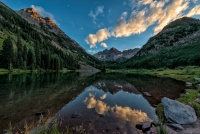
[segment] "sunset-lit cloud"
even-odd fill
[[[190,17],[197,14],[200,14],[200,5],[195,6],[194,8],[191,8],[193,9],[189,11],[191,12],[188,12],[187,16]]]
[[[186,16],[191,17],[195,15],[200,15],[200,5],[196,5],[196,6],[192,8],[190,7],[190,3],[194,3],[198,4],[196,0],[164,0],[160,1],[156,0],[139,0],[141,1],[134,0],[130,0],[130,5],[132,9],[132,13],[124,12],[122,13],[118,20],[116,24],[113,28],[109,30],[105,28],[103,29],[97,30],[99,31],[95,34],[89,34],[87,38],[86,39],[86,43],[93,47],[94,46],[96,46],[96,43],[100,43],[105,40],[106,40],[112,36],[117,38],[122,37],[128,37],[135,34],[139,34],[145,32],[149,26],[155,25],[153,29],[154,31],[154,35],[161,31],[163,27],[170,23],[170,22],[182,17]],[[98,32],[100,31],[105,31],[100,35],[102,35],[100,39],[98,39],[99,37]]]
[[[107,39],[111,36],[109,31],[108,30],[104,28],[105,29],[100,29],[99,32],[98,30],[96,34],[89,34],[85,41],[86,41],[87,44],[90,44],[90,48],[91,48],[95,47],[97,42],[101,42]]]
[[[99,45],[105,48],[108,48],[107,44],[105,43],[102,43]]]

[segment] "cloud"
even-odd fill
[[[194,15],[199,15],[200,13],[200,5],[195,6],[193,9],[190,10],[186,16],[190,17]]]
[[[133,49],[137,48],[141,48],[143,46],[136,45],[138,46],[133,47]]]
[[[189,6],[191,2],[194,3],[198,1],[194,0],[161,0],[163,1],[155,0],[139,0],[141,1],[135,0],[129,0],[132,11],[129,17],[127,12],[123,12],[119,18],[116,25],[110,30],[107,30],[107,34],[105,34],[110,36],[106,36],[100,41],[98,41],[98,39],[95,40],[89,37],[98,37],[97,36],[97,34],[92,34],[93,36],[90,33],[88,37],[87,38],[87,44],[94,45],[98,42],[98,43],[102,41],[107,39],[112,36],[117,38],[120,37],[128,37],[135,34],[139,34],[146,31],[149,26],[155,25],[153,29],[154,31],[154,35],[161,31],[163,27],[170,23],[170,22],[182,17],[187,16],[189,17],[200,14],[200,5],[197,5],[191,9],[190,10]],[[101,28],[99,31],[102,30]],[[104,30],[106,29],[105,27]]]
[[[95,53],[97,51],[91,50],[89,48],[88,52],[91,53]]]
[[[86,43],[90,45],[90,48],[94,48],[95,47],[97,42],[102,42],[102,41],[107,39],[111,36],[109,31],[108,30],[104,28],[105,29],[100,29],[99,32],[98,30],[96,34],[89,34],[87,38],[85,39]]]
[[[93,19],[93,23],[96,24],[97,16],[102,13],[103,13],[104,6],[98,6],[94,14],[93,10],[92,12],[91,10],[90,13],[88,15]]]
[[[32,7],[36,12],[40,14],[40,16],[44,17],[48,17],[52,19],[56,24],[61,25],[55,21],[57,20],[55,20],[53,15],[50,13],[44,10],[45,9],[40,6],[31,5],[31,9]]]
[[[105,48],[108,48],[107,44],[105,43],[102,43],[99,45]]]

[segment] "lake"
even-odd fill
[[[99,73],[91,75],[83,74],[76,72],[71,72],[67,73],[42,73],[22,74],[16,75],[14,74],[0,75],[0,133],[7,129],[10,122],[12,123],[15,132],[22,130],[26,124],[33,134],[37,127],[36,127],[38,123],[52,125],[48,122],[58,121],[60,130],[66,130],[66,126],[76,129],[77,126],[81,126],[86,132],[93,133],[141,133],[135,128],[135,124],[139,122],[157,120],[155,109],[154,107],[159,103],[163,97],[168,97],[174,99],[179,97],[181,93],[184,93],[185,83],[183,82],[168,78],[157,77],[148,75],[133,74],[115,73]],[[150,97],[142,96],[143,92],[147,92],[153,96]]]

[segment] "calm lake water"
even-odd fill
[[[69,73],[29,74],[11,75],[13,74],[0,75],[0,134],[6,129],[8,129],[9,122],[11,122],[16,131],[23,130],[26,123],[29,127],[29,129],[33,129],[38,122],[46,124],[54,119],[51,118],[56,117],[59,122],[60,130],[66,130],[66,126],[73,127],[82,125],[85,130],[90,133],[124,133],[128,134],[133,133],[141,133],[135,128],[135,124],[139,122],[157,119],[154,106],[160,103],[161,98],[165,96],[173,99],[179,97],[180,94],[184,92],[185,83],[173,79],[156,77],[145,75],[136,75],[112,73],[107,74],[103,73],[100,73],[92,75],[85,75],[74,72]],[[142,92],[149,92],[153,97],[143,97]],[[41,113],[43,115],[43,119],[41,122]]]

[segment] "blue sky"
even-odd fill
[[[149,38],[159,32],[166,25],[170,22],[178,18],[185,16],[194,17],[200,19],[200,0],[0,0],[4,3],[16,11],[23,8],[32,7],[36,9],[43,17],[51,17],[59,26],[66,34],[78,42],[88,53],[93,54],[100,51],[114,47],[121,51],[127,49],[131,49],[137,47],[141,47],[146,43]]]

